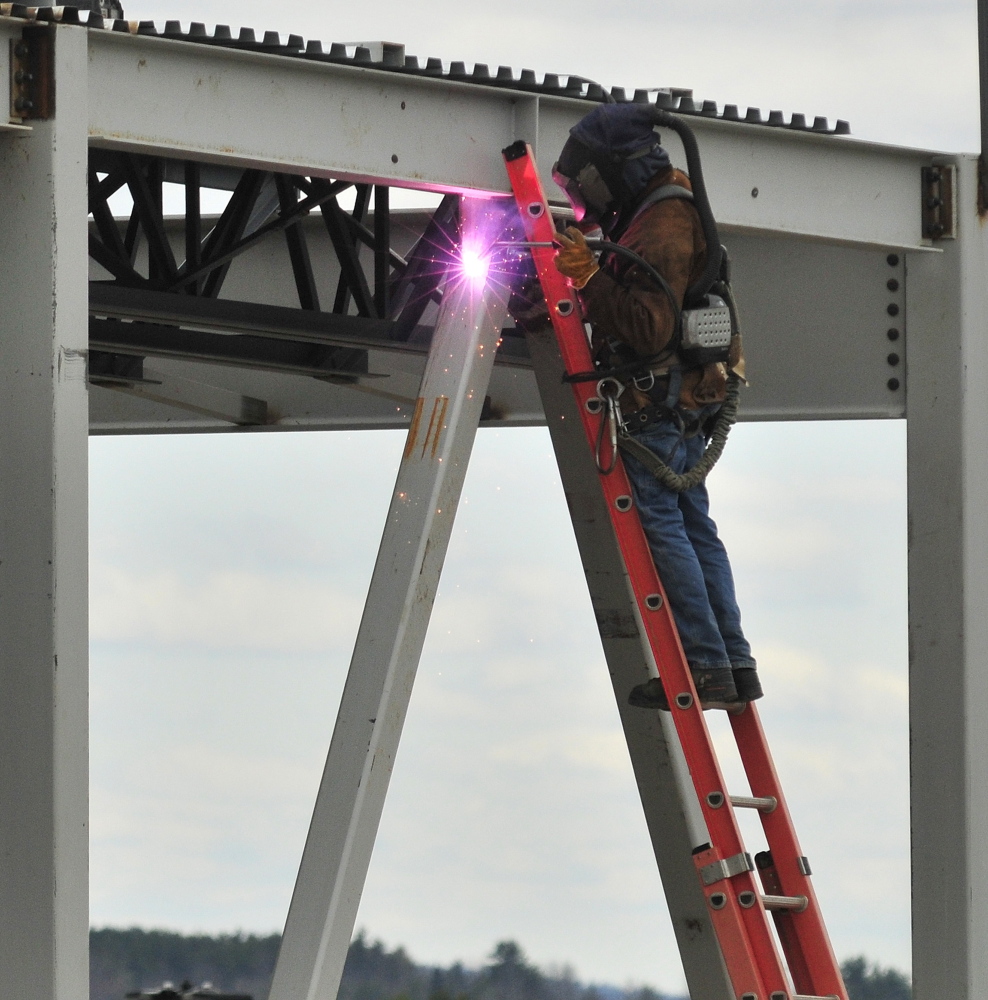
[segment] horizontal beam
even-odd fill
[[[499,150],[520,137],[532,143],[547,173],[571,126],[592,106],[586,101],[274,55],[94,29],[88,33],[93,86],[89,90],[89,134],[93,144],[111,148],[430,190],[508,193]],[[933,153],[816,134],[691,116],[688,120],[697,132],[712,202],[724,230],[799,235],[829,242],[920,248],[920,167],[932,161]],[[664,135],[676,163],[684,162],[677,139]]]
[[[197,351],[203,354],[217,352],[232,363],[239,353],[225,348],[230,342],[230,334],[258,336],[236,339],[285,341],[297,348],[309,344],[392,352],[425,356],[432,331],[423,327],[413,342],[391,339],[396,325],[392,321],[296,309],[259,303],[191,296],[90,282],[90,313],[92,317],[138,321],[134,323],[91,326],[91,340],[98,328],[100,342],[106,339],[123,344],[131,343],[135,331],[130,326],[152,324],[160,329],[162,352],[147,351],[158,356],[194,357]],[[497,357],[498,363],[528,365],[527,348],[522,338],[508,335],[501,343]],[[168,331],[183,333],[179,355],[169,351]],[[203,334],[197,343],[197,331]],[[222,335],[218,340],[209,335]],[[91,346],[99,349],[94,339]]]
[[[141,322],[121,322],[90,317],[89,330],[90,349],[110,353],[172,358],[315,377],[346,380],[386,378],[388,374],[369,372],[340,365],[334,355],[338,348],[314,352],[311,344],[247,336],[229,336]]]
[[[431,333],[429,325],[418,327],[410,343],[391,340],[389,321],[313,312],[270,303],[291,280],[286,251],[279,242],[268,251],[248,253],[231,271],[227,291],[237,299],[210,299],[90,283],[90,313],[103,323],[93,329],[93,349],[171,359],[188,365],[186,376],[201,383],[215,381],[232,392],[271,401],[271,427],[407,427]],[[895,418],[903,416],[907,389],[907,278],[903,254],[859,246],[842,246],[789,237],[726,233],[724,239],[732,258],[751,382],[743,394],[742,420]],[[504,426],[539,423],[544,420],[524,344],[509,328],[498,351],[488,418]],[[147,390],[132,410],[120,395],[94,391],[92,412],[94,430],[116,433],[142,429],[188,429],[197,418],[149,408]],[[325,359],[314,365],[310,351],[321,346],[367,351],[369,372],[387,379],[349,375],[357,384],[341,394],[317,377],[329,374]],[[313,261],[328,261],[328,238],[315,221],[303,223]],[[427,217],[403,216],[403,236],[410,241]],[[207,429],[224,425],[204,417],[197,425]],[[924,252],[933,266],[943,255]],[[242,300],[268,295],[267,303]]]

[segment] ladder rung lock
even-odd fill
[[[701,868],[700,873],[704,885],[709,886],[721,880],[729,878],[742,873],[754,870],[754,864],[750,854],[743,852],[729,858],[716,861]]]
[[[798,896],[763,895],[762,900],[764,907],[768,910],[789,910],[795,912],[802,912],[808,907],[808,897],[802,895]]]
[[[757,797],[732,795],[730,798],[732,805],[737,808],[748,808],[757,809],[763,812],[769,813],[775,810],[778,804],[777,798],[773,796]]]
[[[837,995],[831,994],[824,996],[815,996],[793,994],[790,1000],[841,1000]]]

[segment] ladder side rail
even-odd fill
[[[783,951],[787,959],[788,966],[797,991],[806,990],[806,984],[812,981],[812,974],[809,966],[806,962],[802,945],[794,930],[790,912],[780,910],[773,910],[772,915]],[[769,853],[758,856],[757,864],[762,884],[766,894],[783,895],[777,872]]]
[[[663,685],[673,709],[672,716],[689,768],[703,815],[720,861],[746,854],[733,809],[729,808],[726,789],[664,592],[631,497],[630,485],[619,456],[611,473],[598,477],[607,500],[611,522],[624,558],[644,627],[660,670]],[[568,373],[590,370],[594,366],[575,293],[554,266],[552,247],[533,247],[532,254]],[[506,165],[528,241],[551,244],[555,229],[529,146],[519,153],[513,148],[505,152]],[[744,929],[748,952],[763,983],[762,989],[753,991],[759,996],[790,995],[786,973],[764,909],[758,904],[739,908],[738,918]],[[594,382],[572,383],[588,443],[593,447],[598,429],[597,419],[585,406],[595,393]],[[761,896],[752,871],[742,871],[721,882],[735,898],[749,892]],[[676,708],[676,695],[690,694],[688,707]],[[735,986],[737,969],[729,966],[733,955],[725,953]],[[646,602],[657,594],[662,600]]]
[[[762,871],[763,883],[769,878],[777,888],[765,886],[766,892],[789,896],[805,896],[809,902],[802,912],[776,911],[773,915],[798,993],[821,996],[837,995],[842,1000],[847,1000],[847,993],[815,893],[806,860],[803,855],[756,706],[750,702],[743,712],[731,715],[731,724],[753,796],[773,796],[778,804],[770,811],[758,810],[773,864]]]

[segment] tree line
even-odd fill
[[[582,984],[567,970],[547,972],[530,963],[519,945],[511,940],[497,943],[484,967],[471,969],[458,962],[448,967],[417,965],[401,947],[391,950],[360,932],[350,945],[338,1000],[689,1000],[664,994],[647,987],[629,988]],[[165,983],[209,984],[223,992],[250,994],[256,1000],[267,1000],[280,939],[280,935],[187,935],[157,930],[104,928],[90,931],[90,1000],[122,1000],[128,992],[161,987]],[[847,960],[842,967],[851,1000],[911,1000],[909,979],[897,970],[879,968],[862,957]]]

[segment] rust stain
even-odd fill
[[[418,432],[425,400],[420,396],[416,400],[403,456],[405,460],[410,457],[415,447]]]
[[[445,421],[449,400],[447,396],[435,397],[426,436],[422,444],[421,458],[425,456],[426,451],[431,443],[431,457],[436,458],[442,433],[445,428]]]

